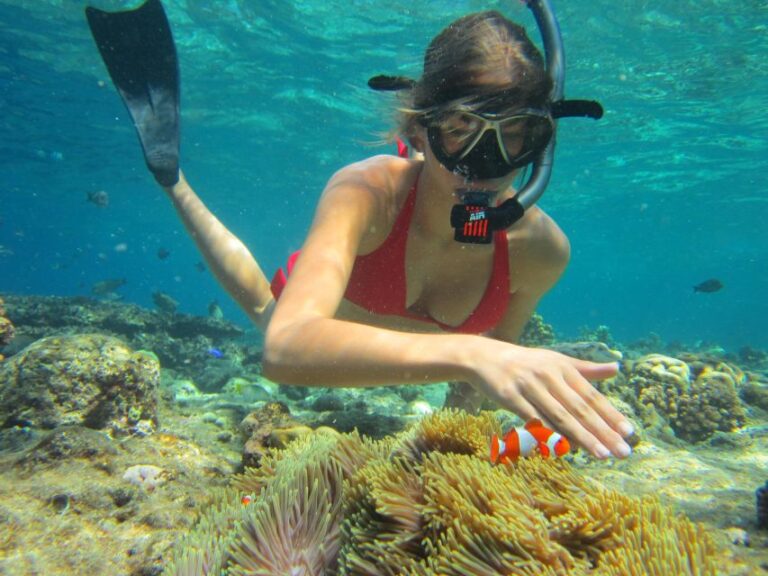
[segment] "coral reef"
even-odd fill
[[[10,343],[14,336],[15,330],[14,326],[10,319],[6,317],[6,312],[3,299],[0,297],[0,349]],[[0,353],[0,361],[3,360],[3,355]]]
[[[310,391],[302,404],[307,408],[317,413],[310,423],[314,426],[330,426],[341,432],[349,432],[356,430],[364,435],[379,438],[402,430],[405,424],[404,411],[406,407],[405,398],[414,398],[413,392],[417,395],[424,391],[417,386],[400,386],[395,389],[385,388],[364,390],[358,389],[336,389],[318,388]]]
[[[686,441],[699,442],[707,439],[718,431],[728,432],[744,424],[746,416],[736,388],[743,375],[725,363],[719,363],[714,367],[705,363],[691,365],[679,359],[657,354],[650,354],[640,358],[628,367],[628,384],[635,394],[636,407],[647,424],[654,420],[654,411],[665,419],[678,437]]]
[[[579,475],[567,462],[537,458],[525,459],[512,466],[492,466],[487,457],[487,437],[500,428],[492,415],[473,416],[445,410],[428,417],[403,434],[381,441],[366,440],[355,434],[313,434],[263,458],[261,468],[249,470],[218,497],[217,504],[177,546],[167,573],[188,576],[210,574],[315,574],[416,576],[487,575],[667,575],[715,575],[716,548],[707,531],[663,506],[655,497],[634,498],[606,489]],[[253,503],[243,505],[242,494],[249,494]]]
[[[768,432],[763,411],[768,381],[761,351],[747,350],[742,358],[708,349],[662,349],[686,363],[690,381],[712,372],[726,373],[749,408],[749,421],[737,434],[718,432],[694,447],[668,441],[673,432],[666,423],[661,436],[636,421],[644,439],[630,460],[595,462],[579,452],[567,457],[580,471],[554,468],[547,462],[522,461],[512,469],[518,475],[541,463],[519,486],[486,469],[488,435],[499,428],[496,419],[438,412],[407,433],[377,441],[316,426],[326,424],[376,437],[442,405],[446,384],[359,390],[281,387],[259,377],[259,340],[237,329],[227,335],[203,317],[160,314],[124,304],[71,298],[8,297],[8,316],[16,323],[16,338],[1,351],[17,363],[25,346],[40,336],[65,336],[101,329],[137,349],[156,349],[163,365],[158,407],[161,427],[152,434],[114,437],[83,425],[61,425],[50,431],[16,422],[0,430],[0,572],[11,574],[283,574],[436,574],[473,573],[655,574],[644,565],[664,561],[677,574],[711,574],[708,548],[670,558],[659,552],[659,543],[691,550],[678,523],[672,536],[665,536],[668,508],[635,507],[658,497],[708,527],[718,544],[718,573],[745,576],[758,573],[768,561],[768,531],[755,529],[755,478],[763,479]],[[610,560],[610,551],[587,552],[593,528],[586,519],[581,537],[571,525],[558,533],[556,521],[572,517],[545,512],[551,505],[583,517],[568,491],[559,487],[548,501],[543,495],[553,473],[566,488],[572,472],[600,514],[649,517],[643,558],[630,551],[631,543],[615,545],[618,558]],[[615,378],[596,383],[626,415],[639,405],[628,382],[638,351],[623,347],[626,369]],[[613,494],[582,478],[584,474],[625,494],[646,495],[646,500],[627,499],[631,510],[601,494]],[[508,542],[522,524],[537,535],[546,521],[547,541],[522,538],[523,547]],[[258,441],[252,468],[233,478],[243,464],[243,442],[252,436]],[[504,497],[522,506],[503,533],[495,517],[506,512]],[[632,539],[617,521],[605,525],[626,542]],[[543,520],[520,495],[531,493]],[[264,545],[280,534],[287,535],[280,546]],[[245,419],[242,438],[237,426],[253,411],[264,417]],[[291,409],[271,411],[277,400]],[[594,344],[579,345],[591,356]],[[689,560],[703,553],[705,561]]]
[[[535,347],[543,346],[547,346],[555,343],[556,339],[554,330],[551,324],[546,323],[541,315],[534,313],[525,326],[519,342],[523,345]]]
[[[65,331],[74,329],[81,330],[85,327],[89,329],[121,336],[128,338],[143,332],[162,332],[174,337],[186,338],[201,335],[211,339],[232,338],[243,334],[242,329],[231,323],[207,317],[200,317],[183,314],[170,318],[132,304],[100,301],[83,297],[25,296],[5,295],[4,299],[9,305],[9,315],[16,325],[35,338],[48,335],[55,330]]]
[[[665,350],[666,346],[664,341],[659,334],[652,332],[645,337],[629,343],[628,347],[635,351],[639,355],[643,355],[662,352],[661,351]]]
[[[16,461],[18,466],[28,469],[47,466],[55,466],[72,459],[85,458],[93,462],[103,462],[116,454],[116,449],[108,436],[99,431],[77,425],[61,426],[50,432],[36,433],[31,431],[26,437],[24,442],[13,448],[17,449],[33,448]]]
[[[749,346],[744,346],[738,350],[737,360],[743,365],[753,369],[768,369],[768,352],[763,350],[759,350]]]
[[[196,443],[167,433],[111,438],[103,432],[79,426],[64,426],[39,435],[43,437],[20,451],[0,451],[0,573],[9,575],[159,575],[165,563],[163,555],[180,533],[187,531],[195,520],[194,507],[198,505],[207,509],[213,487],[222,488],[235,470],[235,455],[224,451],[227,447],[210,438],[206,443]],[[180,430],[185,419],[165,413],[162,422]]]
[[[170,314],[144,309],[135,305],[117,302],[107,302],[81,297],[24,296],[4,295],[10,317],[16,328],[16,339],[4,352],[8,356],[17,353],[25,346],[42,337],[96,332],[120,338],[134,349],[152,350],[158,357],[164,369],[171,369],[189,378],[194,378],[202,390],[218,390],[231,378],[237,376],[256,376],[260,373],[261,347],[243,341],[244,331],[239,326],[221,319],[176,313]]]
[[[764,485],[757,489],[755,494],[756,500],[756,523],[758,528],[764,530],[768,530],[768,481]]]
[[[179,302],[167,294],[156,290],[152,295],[153,302],[160,313],[172,315],[177,313]]]
[[[156,357],[148,352],[135,352],[117,338],[97,334],[43,338],[35,342],[0,365],[0,412],[3,416],[0,428],[20,426],[36,429],[52,429],[64,425],[81,424],[93,429],[105,429],[114,434],[147,433],[153,431],[157,423],[157,391],[160,367]]]
[[[590,328],[585,326],[580,328],[579,339],[585,341],[601,342],[610,347],[615,347],[617,344],[610,331],[609,327],[605,325],[600,325],[595,328]]]
[[[572,357],[597,362],[614,362],[622,360],[623,354],[621,351],[612,349],[605,343],[601,341],[580,341],[576,342],[559,342],[546,347]]]
[[[740,391],[740,395],[744,402],[768,412],[768,376],[764,376],[760,374],[751,373],[747,373],[745,382]]]
[[[272,442],[273,437],[279,437],[286,430],[295,428],[298,424],[292,416],[287,406],[279,402],[268,402],[263,406],[249,413],[241,422],[239,427],[244,443],[242,463],[244,467],[255,467],[260,465],[262,459],[270,447],[277,447]]]

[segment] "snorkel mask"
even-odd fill
[[[428,138],[433,154],[444,167],[470,180],[483,180],[503,177],[520,167],[532,164],[532,170],[527,181],[515,195],[498,206],[489,206],[489,199],[495,196],[495,191],[469,190],[461,195],[461,203],[454,206],[451,212],[451,225],[454,229],[454,239],[460,242],[486,244],[491,242],[496,231],[504,230],[520,219],[526,210],[536,203],[544,192],[550,180],[554,158],[556,124],[559,117],[581,117],[602,118],[603,110],[599,102],[584,100],[564,100],[565,58],[560,29],[549,0],[523,0],[534,16],[543,39],[547,72],[553,83],[547,109],[524,109],[501,114],[479,110],[454,111],[443,118],[426,116],[422,123],[426,126]],[[369,86],[377,90],[397,90],[411,88],[415,82],[405,77],[377,76],[369,80]]]
[[[547,146],[554,134],[555,127],[554,120],[548,110],[528,109],[519,109],[512,112],[500,113],[449,109],[441,114],[424,116],[422,123],[426,128],[430,147],[437,160],[448,170],[469,180],[485,180],[503,178],[516,169],[532,163]]]

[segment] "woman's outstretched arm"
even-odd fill
[[[256,325],[265,330],[270,318],[274,303],[269,281],[247,247],[215,217],[190,186],[181,172],[179,181],[171,187],[164,188],[171,199],[178,214],[212,272],[224,289],[240,306]]]

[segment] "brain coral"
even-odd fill
[[[7,427],[21,425],[34,428],[51,429],[64,425],[79,424],[96,429],[106,429],[113,433],[120,434],[152,430],[157,422],[157,391],[160,367],[157,358],[148,353],[133,351],[119,339],[98,333],[44,338],[36,341],[0,365],[0,412],[3,416],[0,426]]]
[[[648,410],[653,408],[668,421],[677,436],[685,440],[693,442],[705,440],[717,431],[731,431],[745,422],[745,412],[737,392],[738,373],[726,365],[698,367],[695,373],[689,365],[681,360],[657,354],[651,354],[638,359],[631,367],[628,382],[635,392],[641,412],[648,416]]]
[[[180,575],[241,574],[441,576],[556,575],[715,575],[715,549],[707,532],[651,498],[637,499],[601,487],[579,475],[567,462],[533,458],[508,466],[493,466],[488,460],[485,438],[499,426],[490,414],[476,417],[445,410],[428,417],[407,433],[377,442],[350,435],[317,434],[297,441],[284,450],[271,452],[260,469],[246,471],[227,491],[220,493],[195,530],[180,541],[166,573]],[[239,497],[250,493],[254,503],[243,505]]]

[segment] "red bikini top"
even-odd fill
[[[418,183],[417,178],[404,204],[389,235],[378,248],[369,254],[357,257],[345,293],[346,299],[374,314],[393,315],[434,323],[448,332],[479,334],[489,331],[499,323],[505,314],[509,300],[509,270],[507,237],[504,231],[497,231],[494,235],[494,256],[492,272],[481,301],[462,324],[454,327],[440,322],[427,315],[416,314],[406,308],[407,289],[405,270],[406,243],[415,202]],[[274,296],[277,300],[288,280],[282,269],[278,269],[272,281],[271,288]],[[408,148],[398,139],[398,156],[408,157]],[[298,255],[297,251],[288,259],[287,270],[289,275]]]
[[[407,239],[416,197],[418,179],[410,192],[389,235],[378,248],[369,254],[357,257],[345,294],[346,299],[374,314],[395,315],[438,324],[444,331],[477,334],[486,332],[496,326],[505,314],[509,299],[509,271],[507,238],[504,231],[497,231],[494,236],[494,258],[492,272],[481,301],[463,323],[458,326],[451,326],[440,322],[428,316],[409,311],[406,307],[406,289],[405,260]]]

